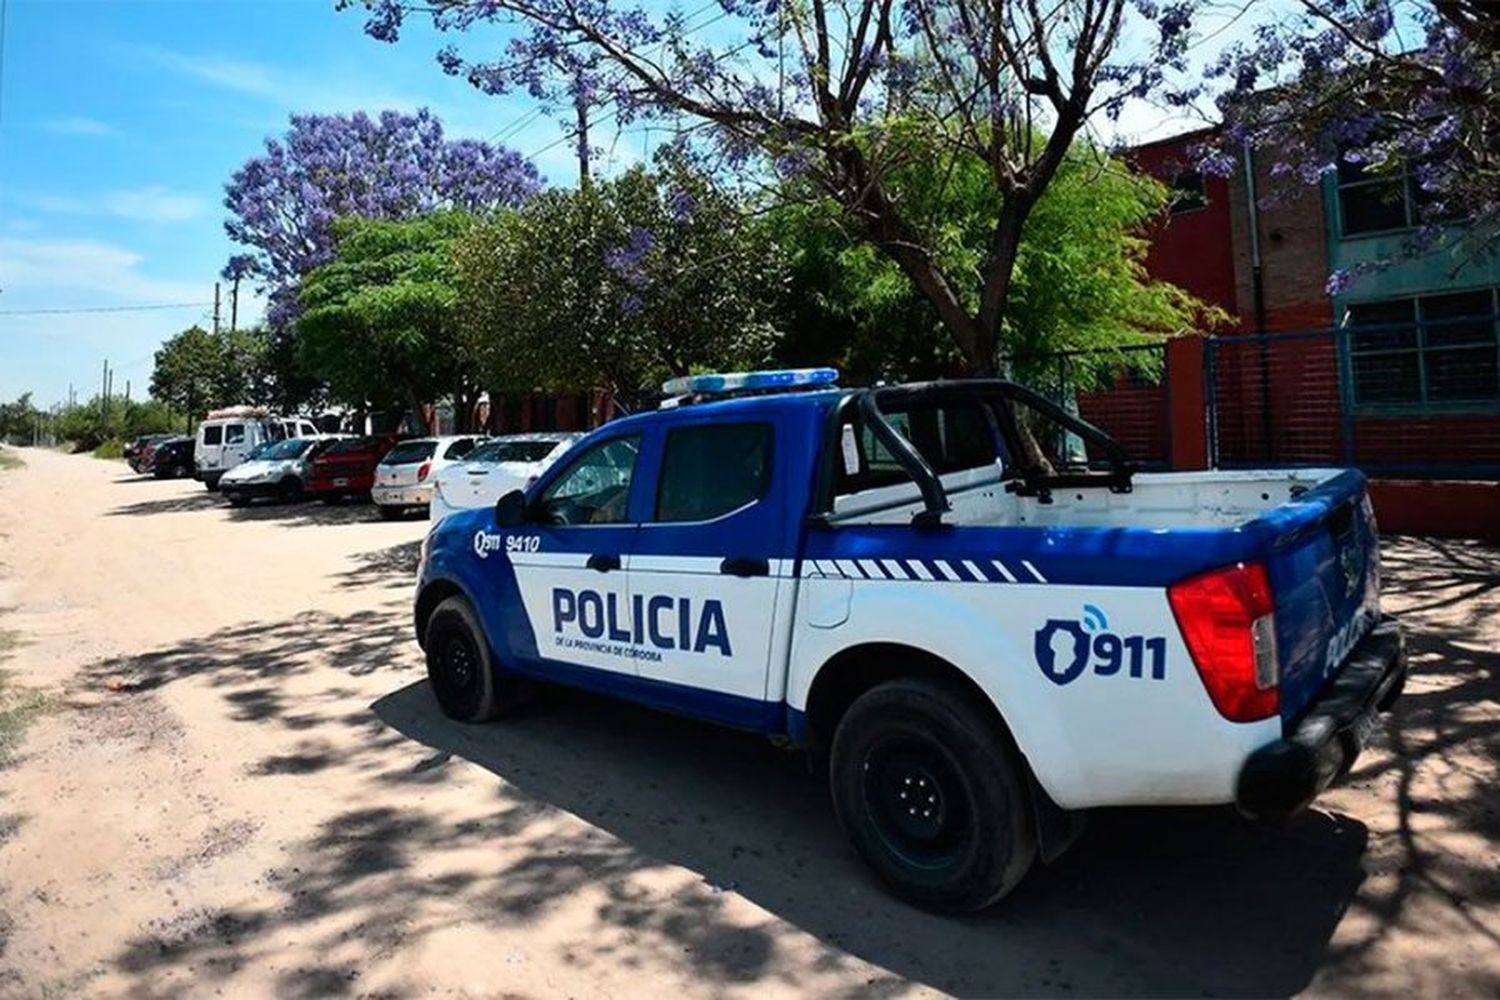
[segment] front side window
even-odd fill
[[[633,473],[640,446],[640,436],[630,436],[602,442],[580,455],[561,476],[549,485],[538,502],[537,509],[543,522],[560,525],[603,524],[624,523],[627,514],[628,500]]]
[[[1357,405],[1437,405],[1500,400],[1500,327],[1497,322],[1496,290],[1480,290],[1349,305],[1347,314],[1350,371],[1354,400]]]
[[[225,434],[224,443],[228,445],[244,444],[246,436],[246,429],[244,425],[240,424],[233,424],[225,426]]]
[[[765,424],[716,424],[672,429],[667,436],[656,504],[655,520],[661,522],[707,521],[739,509],[765,496],[771,476],[771,428]]]

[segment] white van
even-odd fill
[[[318,428],[307,418],[275,416],[260,408],[243,406],[211,411],[198,428],[194,456],[196,478],[203,482],[209,490],[215,490],[223,473],[245,461],[250,452],[260,445],[295,437],[321,437]]]

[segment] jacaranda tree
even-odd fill
[[[297,282],[302,275],[333,258],[333,224],[338,218],[402,219],[446,209],[478,211],[519,204],[541,187],[535,166],[513,151],[470,139],[448,140],[438,119],[425,109],[411,115],[389,110],[374,116],[361,112],[350,115],[294,115],[284,137],[265,141],[265,154],[252,158],[234,173],[226,188],[225,206],[232,214],[225,224],[228,235],[251,251],[230,260],[234,275],[256,279],[268,293],[270,322],[280,329],[298,313]]]
[[[1141,0],[718,0],[724,16],[709,29],[674,9],[622,0],[341,0],[340,7],[358,3],[370,12],[366,30],[379,40],[396,41],[405,17],[429,13],[438,30],[460,33],[507,24],[517,41],[501,52],[443,50],[444,68],[482,78],[487,68],[514,65],[519,45],[542,55],[567,48],[587,52],[600,59],[599,85],[609,87],[619,121],[658,114],[710,127],[732,164],[757,156],[785,176],[804,177],[838,206],[851,230],[892,260],[933,307],[971,372],[994,370],[1022,237],[1030,215],[1091,118],[1118,113],[1128,99],[1152,94],[1174,100],[1165,74],[1184,70],[1195,2]],[[902,167],[930,156],[935,141],[956,161],[975,163],[996,195],[974,281],[949,269],[940,248],[945,234],[915,220],[907,210]],[[1136,43],[1121,45],[1129,21]]]
[[[1249,140],[1272,162],[1272,176],[1285,184],[1317,183],[1332,171],[1386,178],[1396,196],[1401,184],[1414,188],[1416,217],[1405,251],[1424,254],[1444,242],[1461,256],[1489,254],[1500,248],[1500,4],[1485,0],[1301,0],[1291,15],[1266,20],[1247,42],[1231,47],[1206,71],[1210,80],[1223,84],[1219,103],[1225,119],[1224,146],[1206,151],[1205,166],[1226,173],[1234,168],[1240,144]],[[1330,278],[1331,291],[1356,276],[1343,272]],[[1470,223],[1458,230],[1444,225],[1457,219]]]

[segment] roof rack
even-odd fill
[[[662,391],[667,397],[660,406],[664,409],[694,403],[731,398],[803,391],[833,387],[839,376],[838,369],[826,368],[788,369],[727,373],[714,373],[677,377],[662,384]]]

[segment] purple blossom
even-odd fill
[[[264,155],[250,159],[234,173],[226,187],[227,235],[254,252],[233,257],[229,266],[262,279],[269,294],[272,322],[283,322],[295,315],[297,281],[307,271],[332,258],[332,224],[338,217],[401,218],[445,208],[481,211],[498,206],[518,204],[539,190],[542,182],[533,165],[511,150],[468,139],[446,141],[440,122],[425,109],[412,115],[387,110],[375,118],[361,111],[351,115],[294,115],[284,137],[266,140]]]

